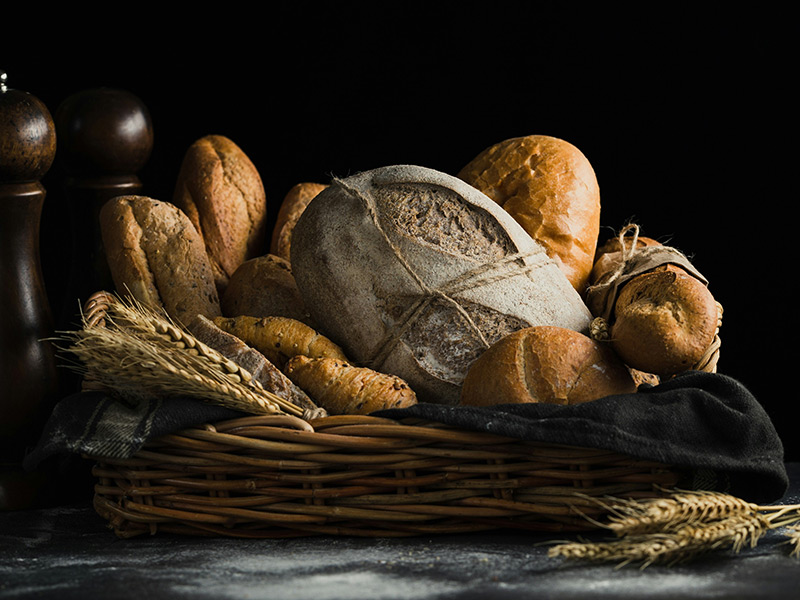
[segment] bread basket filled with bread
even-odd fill
[[[103,244],[116,289],[100,290],[85,301],[82,327],[59,336],[60,353],[83,377],[82,391],[56,407],[81,426],[68,447],[94,461],[96,511],[123,537],[161,532],[248,537],[319,535],[399,536],[504,529],[553,532],[593,530],[606,510],[603,498],[647,499],[677,488],[722,489],[764,499],[779,494],[786,481],[777,460],[754,466],[749,444],[780,446],[762,409],[738,382],[718,373],[722,309],[705,278],[680,251],[641,235],[639,225],[625,224],[608,240],[600,240],[600,191],[588,158],[567,141],[539,134],[513,138],[489,147],[455,175],[416,165],[391,165],[323,183],[299,183],[285,195],[274,223],[268,222],[264,187],[256,166],[231,139],[214,135],[201,138],[188,149],[170,200],[120,195],[105,204],[100,215]],[[737,446],[729,443],[729,427],[741,430],[750,429]],[[717,413],[735,421],[720,427]]]

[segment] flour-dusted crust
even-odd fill
[[[100,212],[101,233],[110,270],[118,293],[131,296],[140,302],[151,307],[163,309],[173,320],[185,324],[199,314],[211,317],[220,315],[220,305],[212,271],[202,239],[186,215],[172,204],[144,196],[121,196],[108,201]]]
[[[587,308],[560,268],[514,219],[488,197],[456,177],[420,166],[400,165],[381,168],[333,182],[310,203],[294,228],[291,262],[298,289],[321,332],[341,346],[353,362],[402,377],[423,400],[455,405],[467,367],[493,342],[511,332],[530,325],[552,324],[587,332],[592,319]]]

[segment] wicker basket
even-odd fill
[[[328,534],[375,537],[444,534],[509,528],[543,532],[592,530],[590,517],[604,512],[592,498],[607,495],[627,497],[654,497],[662,487],[676,484],[680,474],[670,467],[595,449],[526,442],[425,422],[398,422],[372,416],[330,416],[308,423],[292,416],[247,416],[158,438],[129,460],[96,459],[95,508],[121,538],[166,531],[181,534],[265,538]]]
[[[380,537],[444,534],[512,528],[539,532],[586,531],[597,527],[591,520],[604,512],[598,497],[653,498],[681,480],[680,469],[598,449],[531,442],[419,420],[398,421],[372,416],[352,415],[302,419],[293,415],[278,413],[243,417],[180,431],[151,441],[130,459],[87,456],[95,462],[95,508],[121,538],[163,532],[193,535],[269,538],[327,534]],[[104,327],[105,311],[114,298],[100,291],[84,306],[88,327]]]

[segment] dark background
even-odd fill
[[[791,385],[796,355],[792,252],[796,193],[793,180],[796,130],[789,83],[797,76],[794,40],[785,36],[788,16],[779,12],[706,13],[666,4],[641,12],[556,7],[547,3],[505,2],[378,5],[359,3],[272,5],[263,16],[234,5],[217,5],[206,18],[183,14],[169,22],[154,18],[133,25],[96,13],[100,24],[82,32],[65,23],[60,37],[28,35],[26,42],[5,36],[0,59],[12,86],[38,95],[53,111],[71,93],[94,87],[119,87],[135,93],[150,110],[155,132],[153,155],[140,174],[146,194],[169,201],[183,154],[192,141],[211,132],[229,136],[250,156],[263,177],[272,217],[290,186],[302,181],[319,181],[389,164],[414,163],[454,174],[481,150],[503,139],[535,133],[560,137],[576,145],[592,162],[600,183],[605,237],[632,219],[642,226],[642,233],[684,250],[707,279],[724,309],[720,370],[747,385],[773,417],[791,460],[800,458],[792,417],[795,395]],[[58,159],[48,176],[43,231],[52,231],[63,176]],[[42,259],[51,287],[57,286],[59,250],[43,235]]]

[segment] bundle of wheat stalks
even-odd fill
[[[70,365],[83,376],[85,387],[105,389],[126,400],[134,402],[153,397],[188,397],[253,414],[272,414],[281,413],[299,416],[303,410],[266,389],[245,369],[195,338],[186,330],[172,322],[167,315],[143,305],[128,297],[123,298],[105,293],[92,298],[91,309],[83,314],[82,329],[65,333],[54,340],[60,351],[73,354],[76,360]]]
[[[615,533],[617,538],[609,541],[580,541],[560,543],[549,550],[549,556],[607,562],[615,562],[622,566],[635,563],[643,568],[655,563],[674,564],[686,561],[708,552],[726,549],[737,553],[746,547],[755,547],[760,539],[770,530],[786,527],[787,541],[792,548],[791,555],[800,557],[800,505],[758,505],[721,492],[675,491],[665,497],[644,501],[610,499],[602,502],[609,515],[608,523],[596,524]]]

